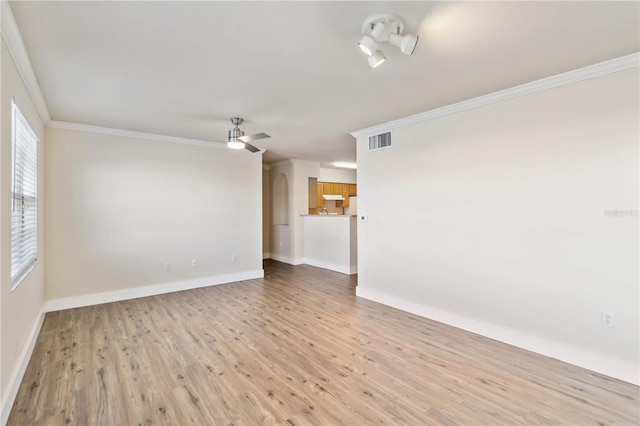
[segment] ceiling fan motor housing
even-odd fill
[[[240,129],[236,126],[228,132],[228,140],[231,141],[237,141],[240,137],[244,136],[245,132]]]

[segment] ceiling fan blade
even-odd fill
[[[269,138],[271,136],[265,133],[258,133],[258,134],[242,136],[237,138],[246,143],[251,141]]]
[[[246,142],[245,143],[245,149],[246,149],[251,152],[254,153],[261,151],[260,149]]]

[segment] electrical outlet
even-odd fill
[[[231,259],[233,263],[237,262],[237,255],[232,255],[232,259]]]
[[[171,262],[167,262],[165,266],[165,270],[172,270],[172,264]]]
[[[192,267],[196,267],[197,265],[197,259],[193,258],[191,263]]]
[[[602,312],[602,325],[604,326],[611,327],[615,327],[615,321],[614,314],[612,313],[606,312]]]

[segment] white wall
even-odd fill
[[[271,218],[271,237],[270,258],[287,263],[294,263],[292,248],[293,244],[292,241],[294,230],[290,224],[285,225],[273,223],[274,216],[272,213]],[[284,175],[287,180],[289,195],[293,190],[293,164],[291,160],[286,160],[275,164],[271,166],[270,175],[270,185],[272,197],[274,193],[273,189],[274,185],[280,174]],[[293,214],[293,209],[290,205],[288,211],[290,219]],[[274,208],[274,203],[272,198],[271,208]],[[291,196],[287,197],[291,202]]]
[[[316,215],[303,216],[304,236],[304,263],[315,266],[351,275],[357,273],[357,223],[355,217]]]
[[[288,181],[289,224],[285,225],[272,223],[271,234],[271,244],[270,257],[276,260],[295,265],[303,263],[304,253],[304,230],[301,214],[308,214],[308,177],[318,177],[319,171],[319,163],[314,161],[294,160],[281,161],[270,166],[272,197],[276,196],[273,191],[275,181],[281,173]]]
[[[0,134],[0,280],[0,320],[1,361],[0,376],[2,408],[2,424],[6,419],[27,362],[34,336],[39,330],[43,316],[42,311],[44,304],[44,223],[43,218],[45,198],[44,177],[44,128],[3,38],[1,49]],[[11,100],[13,96],[17,104],[29,122],[39,139],[38,151],[38,261],[35,267],[12,293],[11,289],[11,229],[10,214],[11,210],[12,154],[12,133]]]
[[[262,270],[262,173],[261,156],[246,152],[129,138],[95,133],[47,128],[46,189],[49,193],[46,204],[46,270],[46,293],[48,299],[58,299],[210,277],[217,277]],[[167,262],[172,263],[172,271],[164,270]],[[197,259],[197,267],[191,265],[192,259]]]
[[[503,331],[532,341],[520,343],[542,352],[586,365],[590,356],[596,361],[589,367],[615,374],[616,365],[631,366],[619,377],[638,382],[637,368],[639,356],[638,195],[639,75],[637,67],[497,103],[392,129],[393,147],[369,153],[366,137],[357,138],[359,214],[368,216],[368,222],[359,221],[359,281],[358,294],[397,306],[411,306],[413,310],[474,327]],[[606,209],[636,210],[636,217],[606,217]],[[601,325],[602,311],[615,313],[616,328],[608,328]],[[377,195],[381,193],[394,194],[394,203]],[[596,365],[599,360],[612,360],[611,366]]]
[[[272,203],[271,184],[271,172],[270,174],[271,167],[267,165],[263,165],[262,178],[262,222],[263,236],[262,240],[263,248],[263,258],[270,258],[271,240]]]
[[[318,180],[322,182],[333,182],[355,184],[357,183],[357,171],[355,170],[342,169],[320,168]]]
[[[294,168],[293,195],[292,203],[294,211],[293,214],[293,222],[295,229],[293,241],[293,255],[296,260],[296,264],[302,263],[305,256],[304,247],[304,224],[302,215],[309,214],[309,177],[318,178],[319,174],[319,162],[299,160],[292,160]]]

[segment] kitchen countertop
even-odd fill
[[[332,214],[301,214],[301,216],[306,217],[318,217],[345,218],[354,218],[358,215],[350,215]]]

